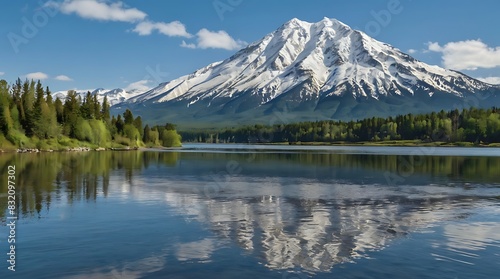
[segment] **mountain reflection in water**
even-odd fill
[[[126,274],[130,278],[140,278],[145,274],[162,270],[166,263],[164,258],[167,254],[174,255],[179,262],[209,263],[218,260],[213,258],[216,251],[235,244],[242,252],[254,256],[269,270],[290,270],[299,268],[310,273],[330,272],[337,265],[370,257],[375,252],[390,246],[393,242],[410,238],[412,233],[425,231],[447,222],[444,228],[445,242],[437,242],[433,245],[455,254],[437,253],[431,255],[438,261],[454,261],[469,264],[477,251],[490,246],[500,248],[500,227],[494,221],[481,221],[468,224],[460,221],[470,217],[473,210],[498,205],[498,174],[500,170],[500,157],[425,156],[420,158],[411,175],[405,176],[403,182],[396,185],[388,185],[387,173],[397,173],[400,156],[390,155],[290,153],[261,153],[253,155],[236,153],[156,152],[91,152],[78,154],[66,153],[44,154],[3,154],[0,158],[0,169],[5,170],[9,164],[16,164],[19,189],[18,209],[21,219],[43,218],[50,215],[52,204],[73,204],[82,201],[102,202],[106,199],[119,203],[132,201],[147,205],[165,204],[171,212],[190,222],[195,221],[214,234],[196,241],[171,243],[165,249],[165,253],[128,263],[129,266],[145,266],[139,262],[148,263],[149,268],[134,271],[114,268],[92,271],[96,278]],[[4,223],[7,204],[5,197],[0,197],[1,217]],[[227,173],[228,162],[236,162],[239,172]],[[2,171],[0,179],[5,180],[6,171]],[[1,194],[6,192],[6,185],[2,185]]]

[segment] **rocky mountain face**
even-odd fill
[[[475,106],[480,107],[489,107],[500,104],[500,87],[485,83],[458,72],[423,63],[387,44],[378,41],[334,19],[325,18],[316,24],[293,19],[260,40],[249,45],[224,61],[214,63],[187,75],[162,84],[142,94],[136,95],[116,104],[113,109],[118,112],[130,107],[147,120],[159,122],[170,121],[185,127],[229,126],[260,123],[265,124],[330,119],[343,120],[411,113],[418,113]]]

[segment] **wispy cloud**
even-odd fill
[[[186,48],[195,49],[196,47],[197,46],[193,43],[187,43],[183,40],[180,46]]]
[[[152,88],[151,87],[149,84],[152,82],[149,80],[140,80],[129,84],[128,86],[123,89],[128,92],[135,91],[145,92]]]
[[[151,35],[153,31],[157,31],[161,34],[168,36],[176,36],[189,38],[193,36],[188,33],[184,24],[179,21],[175,21],[168,23],[163,22],[159,22],[143,21],[136,25],[136,26],[132,31],[137,33],[143,36],[147,35]]]
[[[114,21],[127,22],[137,24],[131,31],[141,36],[147,36],[156,32],[171,37],[193,38],[194,36],[188,32],[186,27],[181,21],[163,22],[155,22],[147,19],[148,14],[136,8],[126,6],[123,2],[110,0],[62,0],[64,1],[49,0],[46,5],[57,9],[65,14],[74,14],[82,18],[87,19],[103,21]],[[248,44],[241,40],[233,39],[225,30],[213,31],[203,28],[196,35],[196,43],[192,43],[184,41],[179,46],[193,49],[218,49],[235,50],[243,47]]]
[[[439,43],[435,42],[430,42],[426,45],[428,45],[428,49],[429,51],[438,52],[442,52],[444,50],[443,47],[440,46]]]
[[[198,41],[198,47],[203,49],[210,48],[219,48],[223,49],[232,50],[239,49],[245,46],[247,43],[243,41],[234,39],[226,32],[222,30],[218,31],[210,31],[204,28],[197,33]]]
[[[5,73],[6,72],[0,72],[0,76],[3,76]]]
[[[500,77],[488,77],[484,78],[477,78],[477,79],[490,84],[500,84]]]
[[[442,59],[443,65],[447,68],[458,70],[475,70],[479,68],[494,68],[500,66],[500,47],[490,47],[480,40],[468,40],[466,41],[450,42],[442,46],[436,42],[430,42],[427,44],[429,52],[430,51],[442,53]]]
[[[73,81],[73,79],[65,75],[59,75],[54,78],[55,80],[64,81]]]
[[[49,78],[50,77],[46,74],[42,72],[32,72],[34,73],[29,73],[24,76],[28,79],[39,80],[44,80]]]
[[[236,40],[231,37],[227,32],[222,30],[216,31],[211,31],[207,29],[203,28],[196,34],[197,38],[197,44],[184,42],[179,46],[189,48],[194,48],[209,49],[207,48],[219,49],[234,50],[239,49],[247,45],[247,43],[241,40]]]
[[[418,52],[417,50],[413,49],[409,49],[408,52],[410,54],[414,54]]]
[[[135,8],[128,8],[121,2],[109,3],[109,1],[101,0],[65,0],[62,2],[49,1],[46,5],[58,8],[63,14],[75,14],[83,18],[88,19],[105,21],[135,22],[146,19],[147,14]]]

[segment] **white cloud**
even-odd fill
[[[500,66],[500,47],[493,48],[478,40],[468,40],[466,41],[450,42],[442,46],[435,42],[428,42],[428,50],[442,53],[443,65],[447,68],[458,70],[475,70],[479,68],[494,68]]]
[[[83,18],[96,20],[107,21],[136,22],[146,18],[147,14],[135,8],[128,8],[121,2],[109,3],[109,1],[103,0],[65,0],[61,3],[50,1],[46,5],[58,8],[63,14],[70,14],[74,13]]]
[[[410,54],[414,54],[418,52],[417,50],[413,49],[409,49],[408,52]]]
[[[61,81],[71,81],[74,80],[69,77],[65,75],[58,75],[60,76],[56,76],[55,79]]]
[[[151,35],[155,30],[164,35],[171,36],[176,36],[189,38],[193,36],[187,32],[185,25],[178,21],[174,21],[169,23],[161,22],[157,22],[143,21],[138,24],[132,31],[137,33],[143,36],[147,35]]]
[[[197,43],[196,48],[206,49],[209,48],[219,49],[234,50],[244,47],[247,43],[243,41],[234,39],[226,32],[222,30],[218,31],[211,31],[204,28],[197,33]],[[194,44],[188,44],[184,43],[180,46],[191,48],[194,48]]]
[[[6,72],[0,72],[0,76],[3,76],[5,73]]]
[[[500,77],[488,77],[484,78],[477,78],[478,80],[491,84],[500,84]]]
[[[128,86],[124,88],[126,92],[136,91],[145,92],[152,88],[148,84],[151,82],[148,80],[140,80],[129,84]]]
[[[440,47],[439,43],[435,42],[429,42],[428,45],[428,49],[429,51],[440,52],[443,50],[441,46]]]
[[[218,31],[210,31],[204,28],[197,33],[198,39],[198,47],[203,49],[210,48],[219,48],[228,50],[232,50],[239,49],[245,46],[247,42],[239,41],[241,40],[236,41],[226,32],[222,30]]]
[[[64,0],[60,3],[55,0],[49,0],[45,5],[56,8],[65,14],[76,14],[82,18],[103,21],[119,21],[123,22],[138,23],[131,31],[143,36],[151,35],[154,31],[164,35],[172,37],[178,37],[191,38],[194,36],[188,32],[185,25],[181,21],[163,22],[155,22],[146,20],[148,15],[144,12],[135,8],[127,7],[122,1],[108,0]],[[180,46],[193,49],[198,48],[205,49],[210,48],[232,50],[240,49],[248,44],[243,41],[234,39],[226,32],[222,30],[218,31],[213,31],[203,28],[196,35],[197,39],[197,43],[186,43],[184,40]]]
[[[26,74],[25,78],[26,77],[28,79],[39,80],[43,80],[48,79],[49,76],[46,74],[42,72],[34,72],[32,73]]]
[[[180,46],[186,48],[195,49],[196,47],[197,46],[193,43],[187,43],[183,40]]]

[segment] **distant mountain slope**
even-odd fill
[[[143,93],[138,91],[128,92],[120,88],[109,90],[100,88],[93,90],[76,90],[77,95],[81,96],[83,100],[87,93],[87,92],[91,92],[92,96],[97,94],[98,100],[102,103],[106,95],[110,105],[115,105],[124,102],[133,97]],[[67,95],[67,91],[59,91],[52,94],[54,99],[57,97],[64,101]]]
[[[182,126],[218,126],[255,123],[269,124],[269,118],[274,114],[286,114],[286,118],[278,121],[285,122],[326,119],[356,119],[374,116],[384,116],[412,112],[416,113],[444,109],[450,109],[471,106],[486,106],[499,105],[499,87],[482,82],[458,72],[423,63],[393,47],[378,41],[334,19],[326,18],[316,24],[293,19],[260,40],[251,44],[224,61],[213,63],[190,74],[162,84],[144,93],[130,98],[114,107],[115,112],[129,107],[146,119],[158,122],[169,121],[178,123]]]

